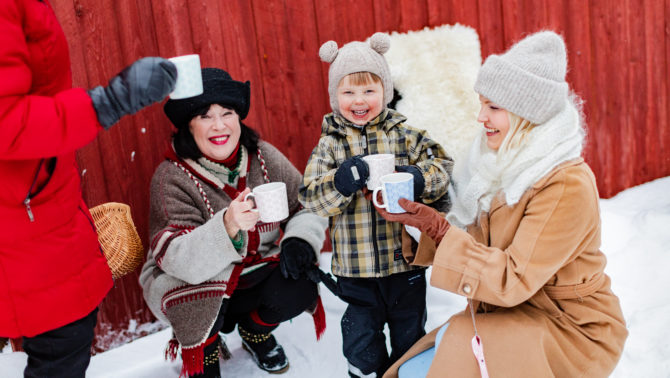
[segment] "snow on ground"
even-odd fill
[[[603,223],[602,248],[608,258],[606,272],[612,279],[612,289],[619,297],[629,331],[629,335],[620,361],[612,376],[620,378],[629,377],[670,377],[670,293],[670,177],[666,177],[627,190],[608,200],[601,200],[601,211]]]
[[[603,250],[608,257],[606,272],[611,276],[613,289],[620,298],[630,333],[621,359],[612,377],[669,377],[670,371],[670,304],[670,176],[625,191],[613,198],[601,201]],[[347,364],[341,352],[340,318],[346,306],[322,286],[322,297],[327,316],[328,327],[321,341],[316,340],[311,316],[304,314],[280,326],[275,333],[278,340],[284,347],[289,358],[290,370],[281,376],[286,378],[309,377],[346,377]],[[170,336],[170,328],[93,357],[86,377],[143,378],[178,378],[180,367],[179,361],[171,362],[164,361],[164,349]],[[239,336],[232,332],[226,340],[234,358],[221,364],[223,377],[267,377],[272,376],[257,368],[247,352],[242,349]],[[465,308],[465,299],[429,286],[427,301],[429,309],[427,331],[444,322],[451,314]],[[26,363],[26,354],[21,352],[13,353],[5,349],[0,355],[0,378],[21,377]],[[322,254],[321,264],[326,268],[330,265],[330,254]]]

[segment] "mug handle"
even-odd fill
[[[382,187],[378,187],[373,190],[372,198],[373,202],[373,204],[378,207],[388,209],[388,205],[387,203],[380,204],[377,200],[377,195],[381,190],[382,192],[382,199],[386,202],[387,202],[385,198],[385,194]]]
[[[245,202],[247,201],[249,197],[252,197],[254,203],[254,207],[250,210],[258,212],[257,204],[255,198],[256,200],[256,198],[253,192],[251,192],[246,195],[245,196],[243,200]]]

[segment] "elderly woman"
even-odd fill
[[[490,56],[481,68],[474,88],[480,94],[481,108],[478,118],[484,128],[472,146],[468,157],[457,163],[451,195],[453,206],[446,219],[431,208],[405,200],[400,203],[408,213],[390,214],[378,209],[385,218],[419,228],[422,233],[416,254],[410,257],[415,265],[432,265],[431,285],[467,297],[469,304],[465,311],[452,316],[447,323],[422,338],[386,373],[384,377],[470,377],[489,376],[514,377],[606,377],[612,372],[622,352],[627,332],[618,299],[610,289],[610,279],[603,273],[607,260],[600,250],[600,221],[597,190],[593,173],[581,157],[584,135],[578,107],[565,82],[566,52],[562,38],[553,32],[540,32],[527,37],[504,54]]]
[[[204,92],[197,97],[167,101],[164,108],[166,114],[177,129],[165,161],[160,164],[152,178],[150,221],[151,247],[140,278],[146,300],[154,315],[172,326],[175,337],[168,350],[174,359],[181,344],[183,365],[182,372],[192,377],[219,377],[219,332],[229,333],[237,326],[244,348],[249,351],[260,368],[274,374],[288,369],[288,359],[272,333],[279,323],[291,319],[307,309],[314,313],[318,334],[325,325],[316,284],[305,275],[314,266],[325,236],[326,219],[301,210],[297,197],[301,175],[285,156],[269,143],[260,140],[254,131],[241,122],[249,112],[250,84],[233,80],[226,71],[206,67],[202,72]],[[287,186],[289,218],[283,222],[261,223],[251,200],[243,200],[249,189],[268,182],[284,182]],[[278,245],[281,227],[284,237]]]

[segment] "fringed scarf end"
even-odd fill
[[[317,305],[315,310],[312,315],[314,323],[316,334],[317,342],[322,337],[325,332],[326,326],[326,321],[325,312],[320,296],[317,299]]]
[[[205,344],[190,348],[182,348],[182,369],[180,374],[180,378],[183,376],[187,377],[198,374],[204,374],[204,350]]]
[[[179,351],[180,344],[173,332],[172,338],[169,341],[167,347],[166,345],[165,354],[165,360],[174,361],[175,361],[178,355]]]

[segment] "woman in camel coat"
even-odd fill
[[[584,134],[576,100],[570,96],[565,78],[566,66],[565,46],[561,37],[552,32],[540,32],[527,37],[504,54],[489,57],[480,70],[475,87],[483,104],[478,119],[486,128],[473,144],[468,157],[457,164],[450,194],[454,204],[446,219],[427,206],[404,200],[400,203],[408,213],[390,214],[378,209],[385,218],[419,228],[422,232],[416,253],[411,252],[410,240],[406,239],[404,256],[415,265],[432,265],[431,285],[468,297],[468,307],[420,340],[386,372],[385,377],[444,377],[606,377],[612,372],[622,352],[627,333],[618,298],[611,291],[609,277],[604,274],[606,258],[600,250],[599,198],[593,173],[581,157]]]

